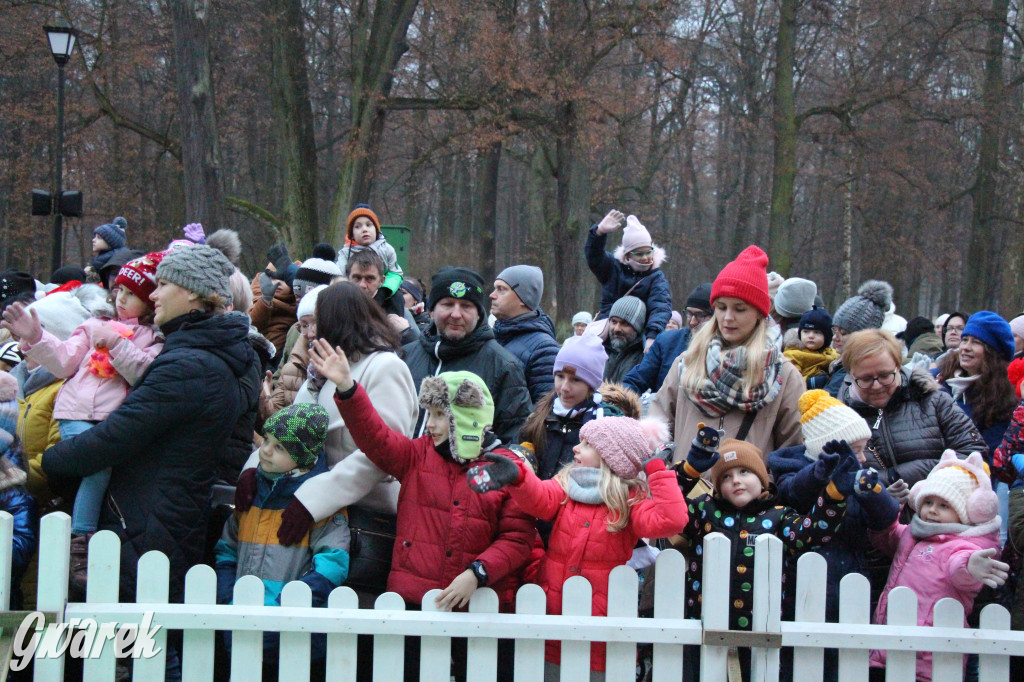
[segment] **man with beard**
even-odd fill
[[[644,329],[646,317],[646,305],[638,297],[626,296],[616,301],[611,307],[608,325],[609,333],[605,346],[608,356],[608,360],[605,366],[604,379],[609,382],[620,383],[629,371],[640,363],[644,355],[644,341],[639,332]]]
[[[483,281],[477,273],[466,268],[448,266],[438,271],[432,279],[427,305],[432,322],[420,339],[404,345],[405,360],[417,387],[424,378],[446,372],[465,370],[478,375],[487,386],[495,402],[493,432],[503,443],[516,443],[519,428],[533,409],[523,370],[518,360],[498,343],[485,319]],[[422,407],[415,431],[416,436],[422,435],[425,421]]]

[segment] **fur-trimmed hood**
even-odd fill
[[[599,387],[597,392],[601,395],[602,402],[613,406],[621,411],[623,416],[639,420],[642,416],[642,408],[639,396],[621,383],[604,382]]]
[[[468,371],[453,372],[444,372],[436,376],[425,377],[421,383],[419,403],[424,409],[439,408],[447,414],[449,422],[448,438],[452,457],[459,462],[479,457],[484,440],[484,434],[492,426],[494,414],[494,402],[486,385],[480,377]]]
[[[666,251],[661,247],[652,243],[652,248],[654,252],[653,264],[648,272],[659,269],[667,258]],[[615,260],[624,265],[630,267],[626,253],[622,245],[619,245],[612,254]]]

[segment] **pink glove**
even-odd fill
[[[205,235],[203,227],[200,223],[191,223],[183,227],[183,232],[185,237],[196,244],[205,244]]]

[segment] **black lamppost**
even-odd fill
[[[51,24],[44,26],[49,42],[52,55],[58,67],[58,108],[57,137],[54,185],[54,190],[51,196],[53,203],[53,233],[52,266],[54,271],[62,265],[62,214],[59,204],[62,193],[62,165],[64,130],[64,66],[68,62],[76,41],[75,31],[63,17],[58,17]]]

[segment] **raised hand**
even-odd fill
[[[833,440],[828,442],[822,447],[823,453],[834,454],[838,454],[844,457],[855,457],[853,450],[845,440]]]
[[[29,310],[21,302],[16,302],[9,305],[3,312],[3,321],[0,325],[9,331],[13,337],[19,340],[23,340],[27,343],[34,344],[40,340],[42,335],[42,329],[35,310]]]
[[[844,499],[854,493],[857,475],[860,465],[852,451],[844,441],[840,441],[841,445],[846,445],[847,454],[843,456],[831,475],[829,484],[826,489],[830,497],[837,500]]]
[[[513,461],[504,456],[490,453],[482,455],[482,459],[488,460],[489,464],[478,464],[469,468],[466,473],[468,485],[475,491],[481,494],[499,489],[517,482],[520,475],[519,469]]]
[[[203,227],[200,223],[191,223],[184,226],[183,231],[185,238],[197,244],[205,244],[205,233]]]
[[[625,214],[617,210],[613,209],[599,222],[597,230],[598,234],[606,234],[616,230],[623,226],[625,222]]]
[[[815,479],[823,484],[829,480],[832,474],[842,458],[842,456],[836,453],[828,453],[822,452],[815,464],[812,472]]]
[[[906,504],[910,494],[910,488],[903,479],[899,479],[887,487],[888,493],[901,505]]]
[[[344,352],[340,347],[334,348],[324,339],[315,339],[311,346],[310,353],[311,364],[319,375],[335,383],[338,392],[343,393],[351,389],[354,383],[351,376],[350,365]]]
[[[699,422],[698,427],[698,433],[693,440],[685,462],[697,473],[702,473],[713,467],[721,456],[716,452],[724,432]]]
[[[268,259],[274,266],[276,272],[279,278],[284,277],[286,269],[292,264],[287,247],[284,243],[278,243],[269,248],[267,254]]]
[[[995,547],[972,553],[968,561],[967,568],[969,573],[978,581],[992,588],[996,588],[1004,584],[1008,578],[1009,565],[994,558],[996,551]]]
[[[261,293],[261,297],[265,304],[269,305],[271,304],[278,289],[282,284],[273,280],[266,272],[259,274],[259,285]]]

